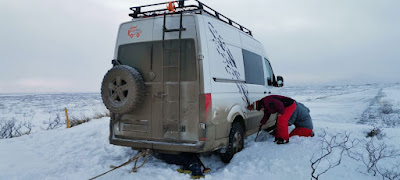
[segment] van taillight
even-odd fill
[[[205,119],[206,117],[205,121],[207,121],[208,116],[211,110],[211,106],[212,100],[211,94],[206,94],[204,95],[205,97]]]
[[[208,116],[211,112],[211,94],[204,94],[204,116],[205,114],[203,121],[204,122],[206,122],[207,121],[209,117]]]
[[[199,96],[200,102],[200,114],[199,112],[200,117],[199,121],[202,122],[206,122],[212,117],[210,117],[212,109],[212,98],[211,94],[202,94]]]
[[[200,114],[199,131],[199,140],[202,141],[206,141],[207,133],[207,121],[210,120],[211,120],[212,108],[212,97],[210,93],[208,94],[202,94],[199,96],[200,102],[200,111],[199,116]]]

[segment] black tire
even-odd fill
[[[234,122],[232,125],[232,127],[229,136],[229,142],[225,153],[220,153],[221,160],[225,163],[229,163],[233,157],[236,153],[241,151],[244,147],[244,131],[242,125],[238,122]]]
[[[137,109],[139,105],[142,101],[145,94],[145,87],[143,78],[140,74],[136,69],[129,66],[123,65],[118,65],[109,70],[104,77],[101,88],[101,93],[103,102],[107,108],[110,112],[118,114],[125,114]]]

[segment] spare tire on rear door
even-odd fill
[[[141,102],[145,94],[145,90],[144,81],[141,75],[136,69],[126,65],[118,65],[109,70],[104,77],[101,88],[101,93],[104,105],[113,113],[120,114],[125,114],[137,109]]]

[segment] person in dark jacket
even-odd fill
[[[310,114],[310,110],[304,105],[302,103],[296,102],[296,108],[288,122],[289,126],[293,124],[295,125],[295,129],[293,129],[289,135],[289,137],[296,136],[314,137],[313,129],[313,125],[312,120]]]
[[[313,127],[311,117],[309,114],[309,109],[302,104],[288,97],[276,95],[271,95],[263,98],[257,102],[257,110],[264,110],[264,116],[260,122],[260,126],[265,124],[268,120],[271,114],[278,113],[278,118],[276,124],[275,137],[275,141],[279,144],[283,144],[289,142],[289,137],[296,135],[301,136],[314,136],[312,131]],[[293,123],[296,127],[289,135],[288,130],[288,125],[292,125]],[[252,107],[247,107],[250,109]]]

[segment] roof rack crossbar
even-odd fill
[[[190,6],[186,6],[182,8],[177,8],[176,12],[170,12],[166,13],[164,9],[151,10],[139,13],[136,13],[133,9],[134,13],[130,13],[129,16],[134,18],[138,18],[147,17],[156,16],[165,14],[169,15],[170,14],[178,14],[182,11],[190,13],[191,12],[197,11],[199,10],[195,9],[197,6],[192,5]],[[137,7],[133,8],[134,9]],[[191,8],[193,9],[190,9]]]
[[[199,0],[198,2],[199,6],[198,4],[199,9],[203,9],[203,2],[202,4]]]
[[[172,12],[168,11],[166,7],[169,2],[166,2],[146,5],[134,7],[132,7],[128,8],[134,12],[129,14],[132,18],[136,18],[149,17],[166,14],[179,14],[180,12],[185,13],[196,13],[203,11],[212,16],[248,34],[252,37],[252,32],[248,29],[227,17],[221,14],[215,10],[199,1],[200,0],[179,0],[178,3],[178,7],[175,8],[177,12]],[[150,10],[146,11],[142,9],[144,8],[157,6],[161,5],[165,5],[165,8],[154,10]],[[185,1],[193,1],[197,2],[196,5],[190,5]]]
[[[215,18],[216,16],[219,20],[220,18],[219,13],[216,11],[215,12]]]

